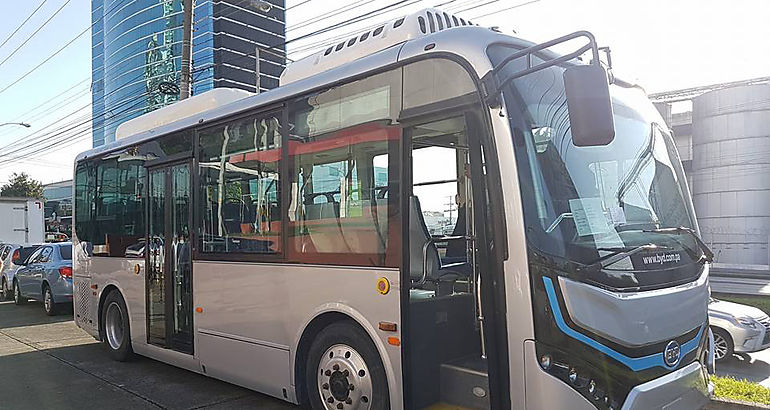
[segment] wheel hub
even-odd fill
[[[362,356],[352,347],[342,344],[338,344],[329,348],[320,359],[318,370],[318,387],[322,402],[327,410],[352,409],[369,409],[372,395],[372,382],[369,370]]]
[[[721,359],[726,356],[727,348],[727,341],[715,332],[714,337],[715,359]]]
[[[106,337],[108,343],[112,349],[117,350],[119,349],[122,343],[123,335],[123,321],[120,307],[116,302],[112,302],[108,307],[105,319]]]

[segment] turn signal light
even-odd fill
[[[64,278],[72,278],[72,267],[62,267],[58,269],[60,276]]]

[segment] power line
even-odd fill
[[[90,27],[88,27],[74,38],[67,43],[52,54],[32,69],[27,72],[13,82],[1,89],[0,90],[0,94],[1,94],[11,87],[19,82],[35,71],[73,43],[84,34],[90,30]]]
[[[473,17],[474,20],[477,19],[483,18],[494,14],[500,13],[531,4],[538,2],[542,0],[532,0],[527,2],[519,4],[500,10],[496,10],[496,11]]]
[[[39,27],[23,42],[13,51],[4,59],[0,62],[0,66],[11,58],[17,52],[25,45],[39,32],[68,4],[72,0],[66,0],[66,2],[58,9]]]
[[[285,11],[288,11],[295,8],[303,5],[313,0],[306,0],[285,9]]]
[[[20,30],[42,7],[47,1],[48,0],[43,0],[39,6],[16,28],[0,45],[0,49],[1,48]]]

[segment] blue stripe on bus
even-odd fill
[[[680,364],[673,366],[666,365],[662,352],[646,356],[635,358],[629,357],[606,346],[571,328],[565,323],[558,305],[557,298],[551,278],[543,277],[544,284],[551,309],[553,311],[555,320],[558,327],[561,331],[570,337],[579,341],[605,354],[622,363],[634,371],[639,371],[655,367],[663,367],[667,369],[673,369]],[[703,333],[704,327],[703,325],[695,337],[681,346],[680,359],[696,349]]]

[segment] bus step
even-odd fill
[[[473,409],[490,409],[488,375],[487,364],[486,360],[479,357],[469,357],[441,365],[440,380],[441,401],[448,404]]]

